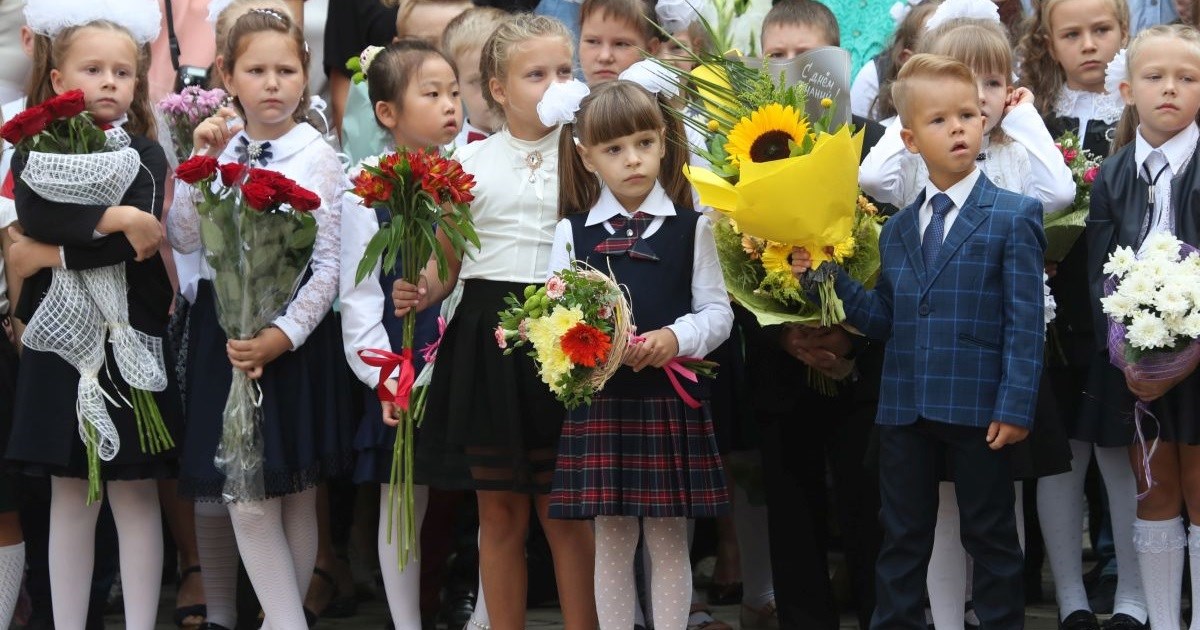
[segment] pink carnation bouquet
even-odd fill
[[[157,103],[157,108],[162,116],[171,137],[177,163],[182,163],[190,157],[193,151],[193,131],[201,121],[215,114],[228,98],[226,92],[220,89],[205,90],[197,86],[188,86],[178,93],[169,94]]]

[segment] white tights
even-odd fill
[[[684,630],[687,626],[692,590],[692,577],[688,549],[687,522],[686,518],[643,518],[640,529],[653,564],[650,591],[655,630]],[[639,534],[639,519],[635,517],[596,517],[595,522],[596,543],[595,594],[601,630],[612,629],[628,630],[634,626],[634,609],[637,604],[633,565]]]
[[[194,511],[196,537],[207,610],[206,621],[228,628],[234,628],[237,624],[237,608],[238,550],[228,507],[223,504],[212,502],[196,502]]]
[[[390,484],[382,484],[380,492],[380,512],[378,528],[378,557],[389,607],[396,630],[421,630],[420,599],[420,563],[416,555],[410,558],[403,572],[399,570],[397,544],[401,524],[399,514],[394,516],[393,531],[390,544],[388,533]],[[419,545],[422,522],[428,505],[429,486],[414,485],[415,518],[416,522],[415,537]]]
[[[156,480],[107,481],[104,488],[110,503],[117,529],[125,615],[125,627],[131,630],[153,630],[157,614],[163,558],[161,519]],[[101,505],[99,501],[87,506],[88,481],[84,479],[51,477],[51,513],[49,535],[49,563],[53,611],[56,627],[62,630],[84,630],[87,616],[94,564],[95,528]]]
[[[265,615],[263,629],[285,630],[308,628],[302,605],[313,574],[317,552],[316,489],[310,488],[302,492],[262,501],[229,504],[229,510],[239,550]]]

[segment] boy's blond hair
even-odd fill
[[[452,59],[456,59],[475,49],[480,49],[495,30],[508,16],[507,12],[494,7],[474,7],[465,11],[449,22],[442,36],[441,46],[442,52]],[[464,72],[469,69],[463,68],[459,70]]]
[[[395,7],[398,9],[396,18],[397,32],[397,37],[404,38],[409,34],[399,27],[406,23],[409,17],[418,5],[438,5],[472,7],[471,0],[380,0],[381,4],[388,7]]]
[[[584,0],[580,8],[580,25],[594,14],[602,17],[606,16],[613,20],[626,22],[643,36],[647,42],[656,39],[665,39],[658,26],[654,0]]]
[[[909,123],[908,116],[910,112],[911,101],[919,88],[918,83],[933,82],[944,84],[951,81],[961,82],[971,88],[972,94],[976,92],[976,80],[973,71],[965,64],[949,56],[924,53],[920,53],[913,56],[904,64],[891,88],[893,101],[903,126],[907,127]]]

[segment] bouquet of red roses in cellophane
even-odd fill
[[[82,270],[53,269],[51,285],[23,334],[23,344],[33,350],[56,353],[78,371],[77,408],[80,436],[86,447],[89,473],[88,503],[99,499],[99,461],[111,461],[121,448],[120,437],[104,402],[118,403],[100,387],[99,374],[106,360],[105,347],[110,346],[120,374],[130,388],[130,402],[117,391],[115,395],[134,410],[140,446],[144,452],[158,453],[174,446],[151,393],[165,390],[167,383],[161,340],[131,328],[129,321],[125,264]],[[101,129],[86,110],[83,92],[74,89],[23,111],[0,129],[0,135],[27,158],[20,179],[38,196],[59,204],[119,205],[142,167],[139,152],[129,146],[130,138],[121,128]],[[29,238],[54,243],[54,238],[28,229]]]
[[[251,339],[285,309],[310,263],[317,233],[317,222],[310,212],[322,206],[320,197],[279,173],[235,163],[219,165],[213,157],[194,156],[176,168],[176,176],[200,191],[197,203],[205,259],[214,272],[213,285],[219,322],[230,339]],[[241,370],[233,367],[231,387],[224,411],[222,436],[213,464],[226,475],[223,497],[229,502],[265,499],[261,427],[261,389]]]
[[[353,177],[353,193],[361,199],[362,211],[386,210],[390,217],[368,243],[365,253],[357,268],[355,282],[362,282],[378,263],[386,270],[398,270],[404,280],[416,284],[431,255],[436,260],[439,277],[446,279],[449,264],[438,240],[439,233],[445,236],[458,258],[468,254],[468,245],[480,247],[469,208],[475,179],[463,171],[460,163],[441,155],[434,149],[389,153],[362,161],[360,172]],[[424,409],[425,387],[413,387],[416,376],[413,361],[416,314],[410,313],[403,318],[403,347],[398,355],[388,349],[358,349],[359,356],[368,364],[381,368],[378,392],[381,400],[394,402],[399,418],[391,471],[388,522],[389,542],[397,509],[402,510],[400,538],[397,544],[399,567],[404,568],[416,547],[413,492],[413,430],[420,423]],[[397,374],[397,390],[393,394],[385,385],[395,370]]]

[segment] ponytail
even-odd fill
[[[576,123],[566,123],[561,127],[559,141],[559,219],[564,218],[569,215],[588,212],[598,200],[601,192],[601,185],[599,177],[587,169],[577,148],[575,140]]]

